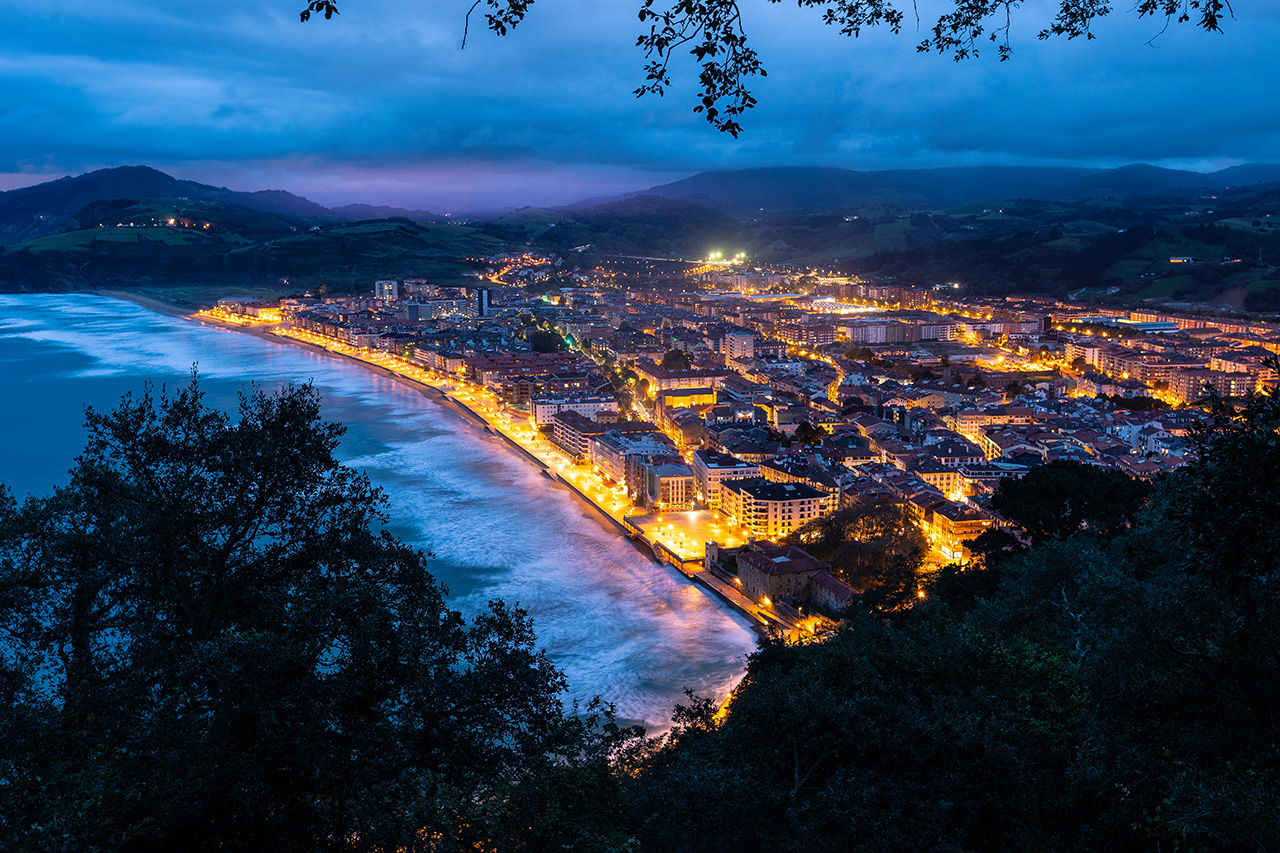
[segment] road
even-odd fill
[[[632,507],[623,485],[609,482],[595,467],[568,458],[560,448],[545,439],[527,419],[516,416],[488,390],[453,375],[448,375],[394,355],[353,348],[333,339],[296,329],[276,325],[270,333],[331,351],[442,392],[446,398],[464,407],[479,421],[530,456],[624,529],[629,525],[642,531],[646,540],[659,544],[686,562],[676,567],[692,580],[706,588],[768,631],[773,626],[790,637],[814,633],[813,619],[799,620],[766,604],[756,604],[735,586],[705,571],[698,561],[709,538],[726,547],[738,547],[746,542],[721,513],[706,510],[649,515]]]

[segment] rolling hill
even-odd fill
[[[1234,167],[1207,174],[1137,164],[1116,169],[1091,169],[1060,167],[964,167],[912,170],[856,171],[842,168],[798,167],[762,168],[704,172],[673,183],[652,187],[626,196],[649,195],[699,204],[739,218],[806,212],[829,212],[869,205],[893,205],[926,211],[985,200],[1032,199],[1051,201],[1076,201],[1094,197],[1150,195],[1262,184],[1280,185],[1280,165],[1254,164]],[[579,210],[618,199],[595,197],[567,206],[565,210]]]
[[[296,284],[364,289],[375,277],[455,277],[471,267],[466,260],[524,244],[589,264],[592,255],[699,258],[714,250],[764,263],[812,266],[927,285],[960,280],[980,292],[1105,293],[1133,299],[1228,299],[1263,310],[1280,306],[1275,265],[1280,256],[1280,166],[1242,165],[1208,175],[1137,165],[1114,170],[1051,168],[971,168],[861,172],[841,169],[787,168],[704,173],[642,193],[558,209],[526,207],[471,224],[429,222],[430,211],[353,204],[331,210],[279,190],[243,193],[174,178],[146,166],[109,169],[0,194],[0,281],[0,290],[38,290],[198,282],[261,285],[285,278]],[[1170,267],[1171,256],[1194,256],[1195,265]]]
[[[101,170],[0,193],[0,244],[16,243],[82,227],[75,214],[94,202],[124,198],[162,198],[178,200],[217,201],[248,209],[271,213],[301,223],[337,221],[338,215],[316,203],[284,191],[272,190],[241,192],[174,178],[163,172],[144,166],[126,166]]]
[[[273,231],[266,230],[273,215],[208,201],[204,219],[144,222],[141,218],[59,233],[0,248],[0,291],[74,290],[95,287],[129,287],[202,283],[273,284],[284,278],[303,288],[367,289],[374,279],[392,277],[456,277],[472,267],[462,259],[502,250],[506,243],[477,229],[463,226],[422,224],[401,218],[305,227],[285,224]],[[107,208],[120,213],[119,202],[98,202],[84,210]],[[139,201],[122,210],[135,214],[152,209]]]

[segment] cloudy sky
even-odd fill
[[[821,165],[865,169],[987,164],[1121,165],[1138,161],[1203,170],[1244,162],[1280,162],[1280,66],[1274,46],[1280,33],[1280,2],[1240,0],[1222,35],[1135,17],[1128,4],[1095,27],[1096,41],[1036,40],[1054,3],[1028,0],[1012,19],[1013,59],[999,63],[993,50],[967,63],[915,52],[940,2],[920,0],[921,30],[910,17],[900,36],[879,31],[851,40],[822,25],[816,12],[759,0],[743,2],[745,26],[769,73],[752,86],[760,105],[746,115],[740,140],[717,131],[692,112],[697,70],[690,59],[672,63],[677,85],[663,98],[630,94],[642,81],[637,0],[538,0],[524,25],[504,38],[474,26],[465,50],[460,47],[466,0],[342,0],[340,17],[298,22],[303,0],[238,0],[232,4],[141,0],[46,0],[7,4],[0,74],[0,190],[111,165],[148,164],[180,177],[247,190],[282,187],[328,205],[359,201],[454,211],[497,205],[549,204],[637,189],[711,169],[774,165]]]

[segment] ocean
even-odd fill
[[[100,296],[39,294],[0,297],[0,480],[19,497],[44,493],[67,480],[67,472],[84,443],[83,407],[110,411],[124,393],[140,394],[146,382],[174,388],[187,384],[195,367],[209,402],[232,411],[239,392],[255,383],[268,392],[284,383],[312,383],[322,397],[323,415],[348,427],[338,453],[343,462],[365,471],[389,497],[392,533],[433,554],[432,569],[449,590],[452,607],[473,614],[497,597],[529,610],[540,643],[567,675],[571,697],[584,701],[596,695],[616,704],[620,718],[662,730],[685,689],[722,698],[741,674],[756,638],[747,621],[669,568],[643,555],[571,492],[541,476],[540,469],[498,439],[411,388],[346,360]]]

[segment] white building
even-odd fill
[[[796,529],[834,510],[836,505],[836,497],[802,483],[777,483],[758,478],[724,481],[721,490],[721,509],[731,522],[745,531],[746,535],[761,539],[779,540]]]
[[[640,463],[645,457],[675,455],[674,445],[666,436],[659,433],[627,434],[611,430],[601,435],[592,437],[589,441],[589,461],[597,467],[604,476],[616,483],[626,485],[628,495],[637,496],[644,487]]]
[[[760,468],[757,464],[744,461],[728,454],[706,449],[694,451],[692,463],[696,487],[701,497],[712,510],[721,507],[721,485],[730,480],[756,477],[760,477]]]
[[[696,494],[693,473],[688,465],[667,463],[655,466],[649,464],[643,467],[646,490],[646,504],[665,510],[684,510],[692,508]]]
[[[749,359],[754,358],[755,346],[755,338],[752,332],[730,332],[725,335],[723,341],[723,353],[726,359]]]
[[[598,420],[597,414],[602,413],[616,416],[618,411],[617,399],[610,395],[583,394],[557,397],[535,397],[531,399],[532,417],[537,426],[541,427],[551,424],[553,418],[557,413],[567,411],[575,412],[593,420]]]

